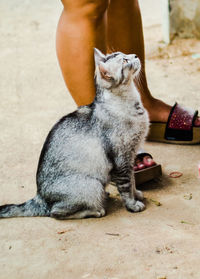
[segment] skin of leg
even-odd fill
[[[58,24],[56,41],[57,53],[58,58],[64,79],[74,100],[78,106],[88,104],[93,101],[95,94],[94,82],[93,81],[94,70],[93,47],[98,47],[101,51],[106,52],[106,10],[108,7],[108,1],[93,1],[92,6],[90,1],[84,0],[80,1],[74,0],[62,0],[64,8]],[[121,27],[124,23],[122,21],[127,18],[122,12],[121,19],[119,27],[110,10],[113,9],[114,15],[121,10],[117,5],[122,4],[116,0],[111,2],[108,19],[112,21],[107,23],[113,24],[113,29],[117,28],[115,36],[109,36],[111,45],[116,45],[119,40],[117,31],[122,32]],[[132,50],[132,44],[137,46],[144,45],[142,31],[138,38],[139,42],[137,44],[134,39],[122,42],[128,42],[129,46],[123,45],[119,45],[119,47],[124,52]],[[140,48],[136,52],[144,63],[144,48]],[[128,24],[131,19],[132,14],[130,12],[128,17],[124,25]],[[126,28],[126,37],[129,38],[129,32],[132,31]],[[124,13],[129,8],[125,2],[122,7],[125,5]],[[139,20],[138,24],[141,28],[141,18],[139,14]],[[108,28],[108,33],[112,33],[112,28]],[[139,12],[138,5],[135,11]],[[77,73],[77,64],[79,70]],[[136,16],[136,23],[138,21]],[[116,5],[113,7],[113,3]]]
[[[106,52],[105,26],[106,22],[106,12],[109,2],[108,0],[64,0],[62,1],[64,8],[59,21],[57,29],[56,43],[57,55],[64,79],[69,90],[74,100],[78,106],[92,103],[95,95],[94,76],[94,52],[93,48],[95,47],[99,48],[102,52]]]
[[[144,43],[142,21],[140,12],[140,8],[137,0],[111,0],[110,5],[108,10],[107,27],[107,41],[108,49],[119,51],[126,53],[134,53],[140,58],[142,66],[142,72],[141,70],[140,78],[137,83],[137,86],[141,95],[142,102],[147,110],[148,110],[151,121],[158,120],[158,116],[160,118],[159,120],[164,122],[167,120],[169,112],[171,107],[167,105],[161,101],[154,98],[151,94],[147,83],[145,71],[144,50]],[[158,108],[161,113],[160,114]]]
[[[119,0],[111,0],[107,15],[107,51],[120,51],[126,53],[134,53],[141,59],[142,69],[140,77],[140,81],[137,85],[144,105],[149,112],[151,107],[155,103],[155,99],[152,96],[149,90],[147,83],[145,71],[145,65],[144,56],[145,58],[144,49],[144,42],[142,25],[142,21],[138,1],[134,0],[125,0],[127,1]],[[144,161],[139,163],[144,166],[140,168],[148,167],[156,163],[149,156],[148,158],[149,161],[147,165],[147,158],[144,158]],[[170,105],[167,108],[167,118],[170,109]],[[151,110],[154,111],[154,109]]]
[[[142,22],[139,4],[138,5],[138,0],[111,0],[110,5],[108,9],[107,22],[107,51],[120,51],[126,53],[135,53],[140,58],[142,65],[142,69],[141,73],[140,78],[137,83],[138,89],[141,94],[141,98],[144,105],[148,112],[151,121],[167,122],[168,117],[171,109],[171,106],[152,96],[148,86],[145,72],[144,49],[144,43]],[[200,126],[200,117],[197,117],[194,123],[195,126]]]
[[[106,33],[105,29],[106,19],[106,10],[108,7],[108,0],[62,0],[64,8],[58,24],[56,41],[57,53],[58,58],[65,82],[69,89],[74,100],[78,106],[88,104],[93,101],[95,94],[94,82],[93,81],[94,70],[93,47],[97,47],[105,53],[106,51]],[[143,66],[143,70],[138,85],[144,105],[148,110],[151,121],[155,121],[166,122],[170,111],[171,107],[158,99],[153,98],[148,88],[145,74],[144,55],[144,45],[141,16],[139,6],[137,0],[111,0],[108,11],[107,22],[107,26],[108,49],[119,50],[123,52],[136,53],[141,59]],[[197,118],[194,124],[200,127],[200,118]],[[77,71],[78,64],[78,73]]]
[[[135,171],[150,167],[156,164],[154,160],[149,156],[147,155],[148,156],[144,156],[143,159],[139,157],[136,157],[134,168]]]

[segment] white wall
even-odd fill
[[[170,36],[172,40],[174,36],[185,37],[183,38],[195,37],[200,38],[200,0],[169,0],[169,7],[170,29]]]

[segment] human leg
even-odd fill
[[[95,94],[94,81],[93,83],[94,70],[93,47],[96,47],[106,53],[106,33],[105,29],[106,23],[106,10],[108,7],[108,0],[97,0],[92,2],[87,0],[78,1],[78,0],[64,0],[62,1],[64,8],[58,24],[56,41],[57,55],[64,79],[74,100],[78,106],[88,104],[93,101]],[[145,168],[155,164],[150,157],[146,157],[142,163]],[[140,41],[144,38],[139,37]],[[141,43],[135,44],[137,45],[143,44]],[[143,53],[141,57],[145,57]]]
[[[111,0],[110,5],[108,10],[107,29],[107,43],[108,49],[117,51],[121,51],[127,53],[136,53],[140,59],[142,64],[142,70],[140,80],[137,84],[140,92],[142,101],[145,107],[148,111],[150,119],[153,123],[154,121],[161,122],[167,122],[170,111],[172,107],[165,103],[160,100],[154,98],[151,93],[148,87],[145,71],[144,50],[144,43],[143,34],[142,23],[139,4],[138,5],[138,0]],[[195,121],[195,126],[200,126],[200,119],[198,116]]]
[[[56,42],[57,55],[64,79],[69,90],[74,100],[78,106],[88,104],[93,101],[95,95],[94,78],[94,59],[93,48],[97,46],[101,51],[106,52],[105,34],[106,10],[108,6],[108,0],[97,0],[93,1],[85,0],[64,0],[62,1],[64,8],[58,24]]]

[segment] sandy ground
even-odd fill
[[[200,278],[200,209],[200,181],[198,177],[197,166],[200,155],[199,146],[180,146],[152,143],[146,143],[146,149],[152,153],[157,162],[162,164],[164,174],[161,180],[150,182],[143,186],[147,208],[143,213],[131,214],[124,209],[116,192],[111,188],[112,195],[109,203],[107,216],[101,219],[91,219],[71,221],[59,221],[48,218],[24,218],[0,220],[0,279],[51,278],[131,279],[181,279]],[[51,0],[46,1],[38,0],[0,0],[0,43],[1,47],[0,58],[0,90],[1,96],[0,149],[1,170],[0,183],[1,187],[0,204],[22,202],[34,196],[36,188],[35,175],[39,154],[46,135],[54,123],[62,116],[74,110],[75,106],[65,87],[56,58],[55,47],[55,35],[57,22],[62,8],[59,1]],[[162,43],[160,1],[141,0],[145,37],[148,80],[154,96],[159,97],[171,104],[177,101],[184,105],[194,108],[200,108],[200,61],[191,57],[193,53],[200,51],[200,42],[195,40],[185,40],[177,41],[167,47]],[[173,171],[179,171],[183,173],[182,177],[174,179],[167,175]],[[157,207],[150,199],[160,201],[162,205]],[[191,192],[192,199],[187,198]],[[155,11],[152,15],[152,5]]]

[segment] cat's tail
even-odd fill
[[[20,204],[11,204],[0,206],[0,218],[22,217],[35,216],[50,216],[50,211],[45,201],[38,195],[32,199],[27,201],[27,202]]]

